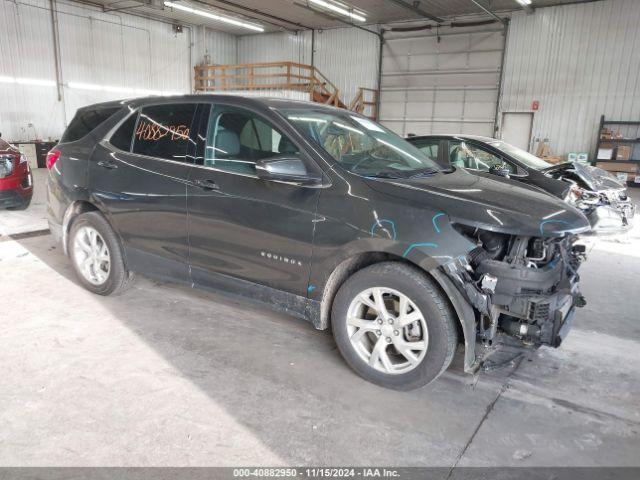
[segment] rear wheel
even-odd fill
[[[373,265],[357,272],[342,285],[334,301],[332,312],[332,322],[333,334],[339,349],[348,364],[360,375],[367,380],[388,388],[407,390],[418,388],[434,380],[450,365],[457,343],[457,332],[452,313],[444,296],[430,278],[415,267],[395,262],[385,262]]]
[[[69,237],[69,252],[76,275],[85,288],[95,293],[102,295],[116,294],[124,290],[128,285],[132,275],[127,271],[119,241],[115,233],[106,220],[99,212],[89,212],[80,215],[74,220]]]

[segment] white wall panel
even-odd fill
[[[536,9],[533,14],[513,14],[506,52],[501,111],[530,111],[533,100],[540,101],[539,110],[534,113],[533,139],[548,138],[554,154],[563,154],[574,151],[594,151],[600,114],[616,120],[640,120],[640,2],[636,0],[608,0],[591,3]]]
[[[202,61],[205,52],[217,63],[235,63],[237,59],[237,42],[235,36],[207,29],[187,28],[177,35],[170,24],[118,12],[104,13],[92,7],[58,1],[57,8],[64,101],[58,101],[56,88],[12,83],[0,80],[0,130],[5,138],[11,140],[58,137],[79,107],[98,102],[159,92],[190,93],[193,79],[193,65]],[[55,69],[50,4],[45,0],[22,0],[17,2],[0,0],[0,57],[4,60],[0,65],[0,77],[27,78],[55,81]],[[73,88],[82,83],[86,88]]]
[[[0,1],[0,76],[22,79],[35,79],[55,82],[55,70],[50,12],[42,8],[32,8],[4,0]],[[62,105],[57,99],[56,86],[24,85],[0,81],[0,131],[4,139],[11,140],[33,138],[37,136],[45,138],[58,132],[64,120]]]
[[[196,64],[204,60],[204,56],[208,55],[209,61],[211,65],[238,64],[238,37],[227,33],[214,30],[202,26],[195,29],[194,39],[196,55]]]
[[[301,32],[297,34],[284,32],[256,35],[248,35],[238,37],[238,63],[242,64],[247,63],[289,61],[306,64],[311,64],[311,32]]]
[[[374,35],[355,28],[338,28],[317,32],[315,36],[315,46],[314,63],[317,68],[339,88],[341,98],[347,105],[353,100],[359,87],[376,88],[378,71],[379,39]]]
[[[340,90],[342,100],[348,104],[352,100],[360,86],[371,88],[375,88],[377,81],[377,63],[379,44],[376,36],[355,28],[337,28],[315,32],[315,51],[313,57],[314,65]],[[305,31],[297,34],[287,33],[276,33],[260,35],[239,36],[238,55],[238,63],[291,61],[310,65],[312,61],[312,32]]]

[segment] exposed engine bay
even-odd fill
[[[575,162],[560,164],[544,171],[546,175],[568,182],[571,187],[565,200],[579,208],[588,218],[594,232],[604,233],[608,231],[616,232],[630,228],[635,212],[635,206],[627,194],[626,188],[606,171],[599,168],[585,165]]]
[[[516,340],[522,345],[558,347],[568,332],[575,307],[583,307],[586,303],[578,288],[580,263],[586,258],[584,245],[576,243],[577,238],[572,235],[548,238],[508,235],[457,225],[456,229],[478,245],[467,256],[445,266],[445,272],[473,307],[476,313],[477,338],[489,347],[500,334]]]

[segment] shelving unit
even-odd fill
[[[640,144],[640,121],[606,120],[605,116],[601,115],[598,132],[596,148],[592,163],[594,165],[597,163],[616,163],[628,165],[631,164],[640,165],[640,158],[634,158],[633,155],[636,150],[640,150],[640,148],[636,149],[634,146]],[[617,126],[636,127],[636,138],[608,139],[602,139],[602,130],[608,126]],[[619,160],[615,158],[618,145],[631,145],[631,158],[628,160]],[[614,146],[613,159],[598,159],[598,153],[603,143]],[[640,186],[632,181],[628,181],[628,185]]]

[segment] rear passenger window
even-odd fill
[[[110,143],[118,149],[128,152],[131,150],[131,145],[138,115],[136,113],[129,116],[129,117],[115,132],[110,139]]]
[[[232,107],[214,109],[209,120],[204,165],[231,172],[245,174],[255,175],[255,165],[259,160],[285,154],[293,154],[298,153],[297,147],[286,137],[256,114]]]
[[[197,104],[169,104],[167,105],[156,105],[142,108],[139,117],[135,130],[132,152],[137,154],[182,162],[186,161],[187,149],[191,125],[196,110]]]
[[[505,165],[505,162],[500,157],[477,146],[463,141],[449,141],[449,148],[450,164],[455,167],[459,167],[483,171],[489,171],[493,168]],[[515,173],[515,167],[507,163],[506,165],[510,173]]]
[[[440,139],[421,139],[421,140],[417,140],[411,143],[421,151],[428,157],[432,160],[438,162],[439,148]]]
[[[98,108],[91,108],[78,110],[76,114],[65,131],[60,141],[61,143],[72,142],[82,138],[118,111],[122,107]]]

